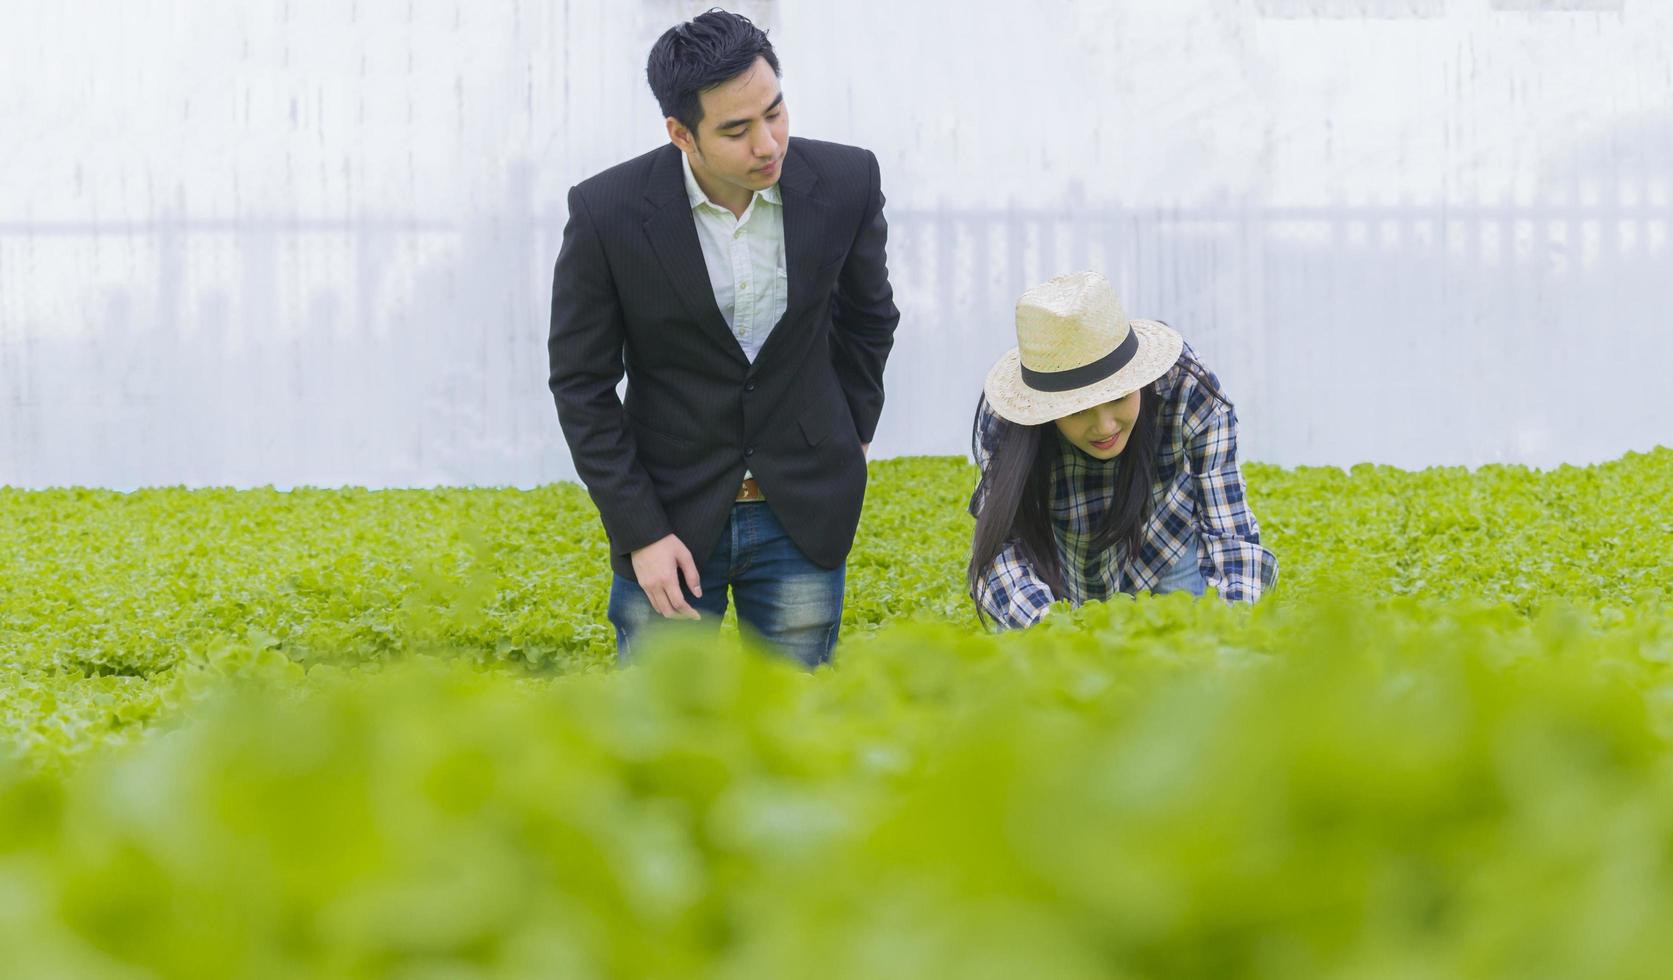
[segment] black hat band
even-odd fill
[[[1022,379],[1029,387],[1042,392],[1061,392],[1085,387],[1108,378],[1122,369],[1133,359],[1138,349],[1137,331],[1130,329],[1124,341],[1108,354],[1088,364],[1062,371],[1050,372],[1033,371],[1025,365],[1020,365]]]

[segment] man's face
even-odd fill
[[[1138,419],[1141,401],[1141,391],[1134,391],[1120,399],[1101,404],[1055,421],[1056,426],[1064,438],[1083,452],[1097,459],[1106,460],[1119,456],[1126,448],[1132,430]]]
[[[708,182],[750,193],[768,188],[778,181],[788,139],[788,116],[777,76],[763,58],[758,58],[750,68],[714,88],[700,93],[703,115],[695,135],[671,117],[668,121],[670,136],[689,157],[694,172]]]

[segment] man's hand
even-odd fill
[[[675,534],[670,533],[663,538],[630,554],[637,581],[657,613],[666,618],[698,620],[701,615],[685,601],[680,586],[681,575],[694,596],[701,597],[700,578],[691,553]]]

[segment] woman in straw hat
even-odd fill
[[[1028,627],[1043,617],[1054,600],[1076,605],[1122,592],[1203,592],[1210,584],[1228,601],[1256,601],[1276,580],[1276,558],[1261,543],[1236,458],[1236,415],[1213,374],[1204,367],[1177,332],[1162,323],[1127,318],[1108,280],[1095,272],[1062,275],[1024,292],[1015,309],[1019,346],[1000,358],[988,374],[973,428],[974,455],[983,475],[970,503],[977,520],[967,584],[982,618],[1004,628]]]

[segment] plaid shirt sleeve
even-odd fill
[[[995,558],[978,583],[978,602],[1002,630],[1026,628],[1040,621],[1046,614],[1054,599],[1049,587],[1038,578],[1029,562],[1020,554],[1015,542],[1006,545]]]
[[[995,557],[977,583],[977,602],[1001,630],[1027,628],[1043,618],[1054,599],[1050,589],[1035,573],[1031,564],[1021,553],[1015,542],[1009,542]],[[997,417],[984,401],[979,410],[974,453],[976,464],[985,471],[998,440]],[[980,514],[981,492],[979,487],[969,503],[972,516]]]
[[[1219,403],[1189,441],[1188,450],[1194,479],[1197,531],[1213,570],[1207,581],[1228,601],[1254,602],[1276,583],[1277,558],[1260,544],[1258,524],[1246,505],[1244,481],[1237,462],[1236,444],[1237,418],[1230,406]]]

